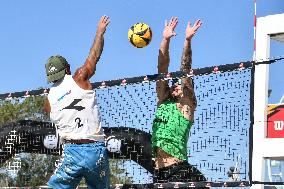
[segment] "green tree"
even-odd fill
[[[33,186],[33,187],[46,184],[50,177],[53,173],[55,162],[58,158],[58,156],[47,155],[41,154],[22,154],[21,163],[21,168],[19,171],[15,181],[17,186]]]
[[[0,184],[0,186],[12,186],[10,185],[25,186],[32,185],[32,186],[45,184],[50,176],[54,169],[54,162],[58,157],[44,155],[42,154],[21,154],[21,167],[16,178],[10,177],[12,176],[4,172],[0,176],[0,180],[4,180]],[[42,96],[32,96],[32,97],[12,99],[10,100],[0,100],[0,127],[20,120],[27,119],[39,121],[43,121],[48,120],[47,116],[43,111],[43,104],[46,97]],[[8,162],[14,162],[13,158]],[[7,166],[8,161],[3,167]]]
[[[47,97],[41,96],[34,96],[30,97],[24,98],[19,98],[8,100],[0,100],[0,126],[9,123],[19,121],[17,120],[30,119],[40,121],[44,120],[48,120],[48,119],[47,115],[43,112],[43,107],[44,99]]]
[[[1,167],[0,168],[0,187],[7,186],[13,186],[14,182],[12,177],[8,175],[7,169],[6,168],[7,164],[5,164]]]

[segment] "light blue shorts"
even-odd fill
[[[63,159],[62,163],[60,164],[58,168],[48,182],[48,185],[55,189],[75,189],[78,185],[83,177],[84,177],[89,189],[109,189],[109,165],[107,151],[104,142],[93,142],[95,143],[81,144],[64,144],[64,148]]]

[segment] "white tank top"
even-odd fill
[[[101,125],[100,117],[98,107],[95,96],[95,90],[85,90],[79,87],[73,79],[72,75],[66,75],[62,81],[59,81],[52,86],[48,95],[48,99],[51,107],[50,118],[52,122],[54,122],[57,128],[57,131],[61,139],[68,139],[66,140],[75,139],[89,139],[97,141],[104,141],[104,134]]]

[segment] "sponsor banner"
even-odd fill
[[[267,118],[267,138],[284,138],[284,104],[270,104],[268,105]]]

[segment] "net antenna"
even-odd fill
[[[279,104],[283,103],[284,98],[284,94],[283,94],[279,102]]]
[[[234,167],[230,167],[229,172],[228,170],[229,181],[240,181],[240,170],[239,166],[241,157],[241,155],[240,153],[237,157],[237,159],[236,163]]]

